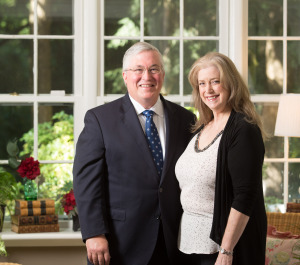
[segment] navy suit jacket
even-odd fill
[[[78,140],[73,171],[75,196],[78,209],[83,240],[102,234],[106,234],[108,240],[111,257],[111,265],[146,265],[150,259],[156,243],[160,221],[162,225],[168,254],[173,264],[182,264],[181,255],[177,248],[177,238],[182,209],[180,202],[180,190],[175,174],[175,165],[179,157],[185,149],[191,137],[190,128],[195,119],[193,114],[177,104],[167,101],[161,96],[164,108],[166,127],[166,148],[163,172],[161,178],[158,175],[147,142],[146,138],[135,110],[127,93],[125,96],[110,103],[99,106],[88,111],[85,117],[85,126]]]

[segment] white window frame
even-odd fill
[[[283,36],[269,37],[251,36],[250,38],[248,35],[248,0],[242,0],[240,4],[241,5],[240,10],[243,15],[243,19],[242,17],[244,32],[240,35],[244,37],[243,38],[242,45],[238,45],[241,47],[243,55],[241,57],[241,61],[240,59],[241,71],[247,83],[248,80],[248,40],[279,40],[283,41],[283,94],[287,94],[287,41],[292,40],[296,40],[300,41],[300,37],[291,37],[287,36],[287,21],[288,17],[287,10],[287,0],[283,0]],[[266,163],[283,163],[284,167],[283,178],[283,204],[285,210],[289,199],[289,191],[288,193],[289,185],[288,179],[289,167],[289,163],[300,163],[300,158],[288,158],[289,146],[288,137],[284,136],[284,158],[265,158],[264,161]],[[279,103],[280,94],[268,94],[270,95],[262,94],[258,94],[256,95],[252,95],[251,98],[254,103]],[[238,4],[239,0],[230,0],[237,3]]]
[[[144,18],[143,16],[144,4],[143,0],[140,0],[141,16],[140,24],[141,32],[140,36],[135,38],[129,37],[124,39],[130,39],[144,41],[161,39],[166,40],[179,40],[180,50],[180,65],[181,73],[180,77],[179,94],[177,95],[169,95],[164,98],[174,102],[179,102],[183,107],[185,103],[189,104],[191,100],[191,95],[184,95],[183,90],[183,70],[183,41],[188,39],[199,40],[215,40],[219,41],[220,52],[228,55],[228,28],[229,0],[223,0],[219,1],[219,17],[220,21],[219,36],[214,37],[210,36],[196,37],[184,37],[182,31],[183,33],[183,20],[184,12],[182,7],[180,9],[180,36],[171,37],[144,36],[143,33],[143,28]],[[123,94],[104,94],[104,60],[100,60],[104,57],[104,40],[119,39],[122,37],[104,36],[104,0],[100,0],[99,10],[100,18],[100,56],[99,64],[100,62],[99,75],[100,78],[99,83],[100,87],[98,90],[99,92],[96,99],[96,105],[100,105],[111,101],[123,96]],[[180,6],[183,7],[184,0],[180,0]],[[96,21],[96,18],[93,19]],[[94,0],[90,1],[93,2]]]
[[[74,31],[73,35],[38,35],[37,20],[37,15],[38,5],[37,0],[34,0],[34,29],[33,34],[23,35],[11,35],[1,34],[0,37],[6,39],[28,39],[33,40],[33,57],[34,61],[33,76],[33,94],[20,94],[16,96],[8,94],[0,94],[0,102],[16,104],[20,103],[33,104],[33,117],[34,139],[33,154],[36,159],[38,159],[38,105],[41,103],[69,103],[73,104],[74,118],[79,112],[77,108],[81,103],[82,99],[82,69],[81,65],[82,55],[82,28],[81,30],[82,20],[83,0],[79,0],[73,1],[74,7]],[[73,75],[74,93],[73,95],[59,96],[53,96],[49,94],[38,94],[37,80],[38,74],[37,55],[38,57],[38,39],[68,39],[73,40],[74,50],[73,59],[74,57]],[[69,164],[73,163],[73,160],[38,160],[42,164]],[[74,122],[74,134],[79,131],[81,126],[76,122]],[[7,164],[8,160],[1,160],[0,164]]]

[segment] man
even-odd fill
[[[195,119],[192,113],[179,106],[164,99],[160,94],[165,76],[161,54],[155,47],[147,43],[139,42],[128,49],[123,58],[123,78],[128,91],[125,96],[110,103],[92,109],[87,112],[85,118],[85,126],[78,140],[73,172],[74,176],[74,189],[76,201],[78,208],[82,236],[87,248],[88,264],[115,265],[156,265],[183,264],[182,255],[177,248],[177,237],[182,209],[180,203],[180,191],[174,170],[176,161],[184,150],[191,137],[190,128]],[[147,140],[153,136],[147,134],[152,127],[156,127],[153,134],[158,133],[155,144],[159,151],[151,150],[152,146]],[[152,121],[147,113],[142,114],[145,109],[154,111]],[[153,120],[156,126],[149,126]],[[152,156],[153,151],[158,158]]]

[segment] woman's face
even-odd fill
[[[220,72],[216,66],[209,66],[209,67],[202,69],[198,72],[198,85],[200,96],[203,102],[215,113],[219,113],[227,110],[228,108],[229,91],[222,87],[222,85],[220,82]]]

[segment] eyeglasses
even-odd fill
[[[136,75],[141,76],[145,73],[146,69],[151,75],[152,73],[152,75],[161,73],[161,71],[162,71],[160,67],[152,67],[148,69],[141,67],[137,67],[139,68],[128,69],[125,71],[131,71]]]

